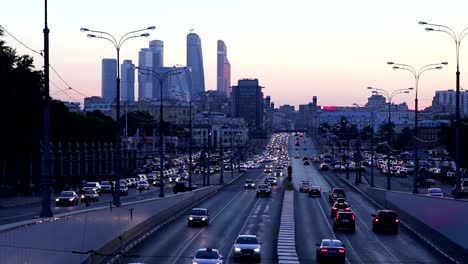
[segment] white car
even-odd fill
[[[139,181],[137,186],[137,190],[149,190],[150,186],[148,182],[149,181],[144,180],[146,181]]]
[[[211,248],[202,248],[198,249],[194,257],[192,257],[192,263],[195,264],[222,264],[223,262],[223,258],[222,256],[217,249]]]
[[[233,257],[235,261],[238,259],[242,258],[247,259],[247,258],[252,259],[259,261],[260,261],[261,257],[261,246],[256,236],[254,235],[239,235],[234,244],[234,253]]]
[[[443,197],[444,197],[444,194],[442,190],[440,189],[442,188],[428,188],[427,193],[428,196]]]

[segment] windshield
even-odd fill
[[[218,253],[214,251],[198,251],[195,257],[195,258],[200,259],[218,259]]]
[[[74,195],[73,192],[69,191],[65,191],[61,193],[60,196],[65,197],[72,197]]]
[[[236,242],[236,244],[258,244],[258,242],[257,238],[253,237],[239,237]]]
[[[204,210],[192,210],[191,213],[191,215],[207,215],[206,211]]]

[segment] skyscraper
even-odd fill
[[[205,91],[204,70],[201,43],[199,36],[191,31],[187,36],[187,67],[191,67],[192,79],[192,84],[193,94],[197,94]]]
[[[142,74],[140,74],[141,70],[139,69],[138,72],[138,101],[149,100],[151,100],[152,96],[152,83],[151,81],[152,79],[150,75]],[[149,48],[142,48],[139,53],[139,59],[138,64],[139,68],[150,69],[152,68],[152,54]]]
[[[230,64],[227,58],[227,48],[225,44],[222,40],[218,40],[217,45],[217,90],[218,92],[226,95],[226,96],[230,96],[231,92],[230,83],[230,72],[231,74]]]
[[[133,103],[135,100],[134,92],[135,88],[135,66],[132,62],[131,60],[124,60],[121,67],[122,76],[121,81],[121,90],[122,88],[121,96],[121,100],[124,104],[124,102],[129,102]]]
[[[152,55],[152,65],[153,69],[154,69],[165,66],[164,65],[164,45],[163,41],[159,40],[153,40],[149,42],[149,50],[151,51]]]
[[[102,73],[101,71],[102,77],[101,81],[102,87],[102,97],[105,101],[110,103],[115,102],[117,92],[116,88],[117,72],[117,63],[116,59],[112,59],[104,58],[106,59],[102,59]]]
[[[238,81],[238,85],[232,87],[232,94],[231,98],[232,102],[232,111],[233,117],[239,118],[244,118],[249,128],[257,129],[261,129],[263,125],[263,94],[261,90],[263,88],[259,86],[258,79],[242,79]]]

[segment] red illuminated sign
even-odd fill
[[[336,107],[334,106],[322,106],[322,110],[327,111],[332,111],[336,110]]]

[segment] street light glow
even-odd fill
[[[89,29],[85,28],[80,28],[81,33],[82,32],[89,31]]]
[[[151,26],[146,28],[149,30],[155,30],[156,28],[156,26]]]
[[[97,36],[93,34],[87,34],[87,37],[90,38],[94,38]]]
[[[395,63],[393,62],[387,62],[388,65],[393,65]]]
[[[151,35],[149,33],[145,33],[140,35],[142,37],[148,37]]]
[[[425,28],[425,31],[434,31],[434,29],[432,28]]]
[[[419,21],[418,24],[423,25],[427,25],[428,23],[423,21]]]

